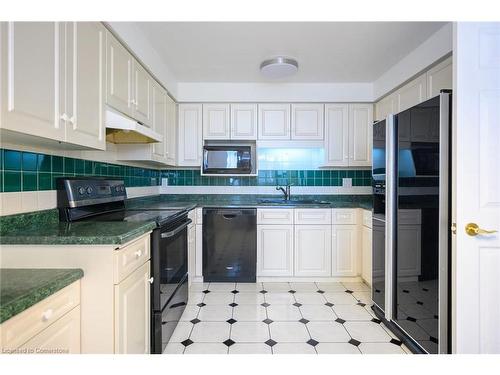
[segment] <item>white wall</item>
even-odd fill
[[[215,82],[207,83],[179,82],[177,88],[177,100],[181,102],[208,102],[212,101],[221,102],[232,102],[236,101],[253,102],[369,102],[373,101],[373,83],[225,83]]]
[[[435,33],[409,54],[392,67],[373,83],[373,94],[372,101],[376,101],[387,93],[411,78],[418,73],[422,71],[435,62],[453,51],[453,30],[452,23],[448,23]]]

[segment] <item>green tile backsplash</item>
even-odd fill
[[[55,179],[59,177],[97,176],[102,177],[123,178],[127,187],[150,186],[161,185],[161,178],[168,178],[168,185],[181,186],[274,186],[290,183],[296,186],[342,186],[342,178],[352,178],[352,186],[371,186],[371,170],[260,170],[258,176],[246,177],[201,176],[199,170],[159,170],[127,166],[94,161],[12,150],[0,149],[0,192],[11,192],[45,190],[55,189]]]

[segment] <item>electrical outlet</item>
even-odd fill
[[[343,178],[342,181],[342,186],[345,187],[352,187],[352,178]]]

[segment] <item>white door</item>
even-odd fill
[[[133,89],[133,117],[147,127],[152,127],[152,102],[151,98],[152,92],[152,79],[148,72],[135,60],[133,62],[133,81],[132,85]]]
[[[179,104],[178,108],[179,114],[178,139],[178,166],[201,166],[202,144],[202,104]]]
[[[257,140],[257,104],[243,104],[239,103],[237,104],[231,104],[231,139],[238,140],[236,139],[245,140]]]
[[[371,166],[373,118],[373,104],[349,104],[349,166]]]
[[[65,109],[68,119],[66,127],[66,138],[67,142],[97,149],[104,150],[106,145],[105,138],[104,109],[104,97],[105,55],[105,30],[100,22],[66,22],[65,26],[66,88]]]
[[[293,225],[258,225],[257,230],[257,276],[293,276],[293,250],[294,230]]]
[[[62,88],[62,72],[61,68],[62,60],[60,45],[64,41],[61,35],[61,24],[52,22],[2,22],[0,26],[1,68],[1,127],[23,133],[60,141],[64,140],[65,134],[65,123],[61,116],[60,92]]]
[[[348,166],[349,160],[349,123],[348,118],[349,112],[347,104],[325,104],[325,165],[330,166]]]
[[[258,140],[277,140],[290,139],[290,104],[258,104],[258,110],[259,114],[258,121]]]
[[[129,52],[124,48],[122,44],[113,37],[109,31],[106,34],[106,103],[117,110],[132,117],[133,117],[132,72],[133,58]]]
[[[203,139],[207,139],[222,140],[230,138],[230,111],[229,104],[203,104]]]
[[[132,273],[119,284],[115,286],[114,294],[115,316],[115,354],[150,354],[150,284],[149,280],[150,276],[150,262],[148,261],[143,265]]]
[[[324,104],[291,104],[291,138],[297,140],[323,140],[324,136]]]
[[[157,133],[162,135],[162,142],[155,143],[152,145],[153,149],[153,154],[157,159],[159,161],[166,161],[166,137],[167,115],[167,108],[166,93],[164,89],[157,83],[154,80],[152,83],[152,116],[153,130]]]
[[[357,225],[332,225],[332,276],[357,276],[359,272],[358,259],[359,255],[358,246],[358,229]]]
[[[166,95],[167,107],[167,112],[166,135],[166,160],[167,164],[173,166],[177,165],[177,130],[178,126],[177,115],[177,105],[170,96]]]
[[[456,163],[456,178],[453,184],[456,192],[456,235],[454,239],[455,255],[454,311],[456,320],[454,350],[458,353],[500,353],[500,325],[498,320],[500,315],[500,233],[472,235],[466,235],[465,228],[468,223],[475,223],[482,229],[500,231],[500,152],[500,50],[500,23],[457,23],[455,27],[454,72],[454,128],[456,139],[454,154]]]
[[[295,225],[294,230],[295,231],[294,246],[295,276],[302,276],[307,277],[322,276],[329,277],[331,274],[331,255],[332,251],[331,246],[331,225]]]

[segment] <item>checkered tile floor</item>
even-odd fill
[[[410,352],[373,314],[370,308],[371,302],[369,287],[362,283],[277,283],[200,283],[192,285],[189,298],[189,303],[165,350],[166,354],[346,354],[372,354],[395,353],[402,354]]]

